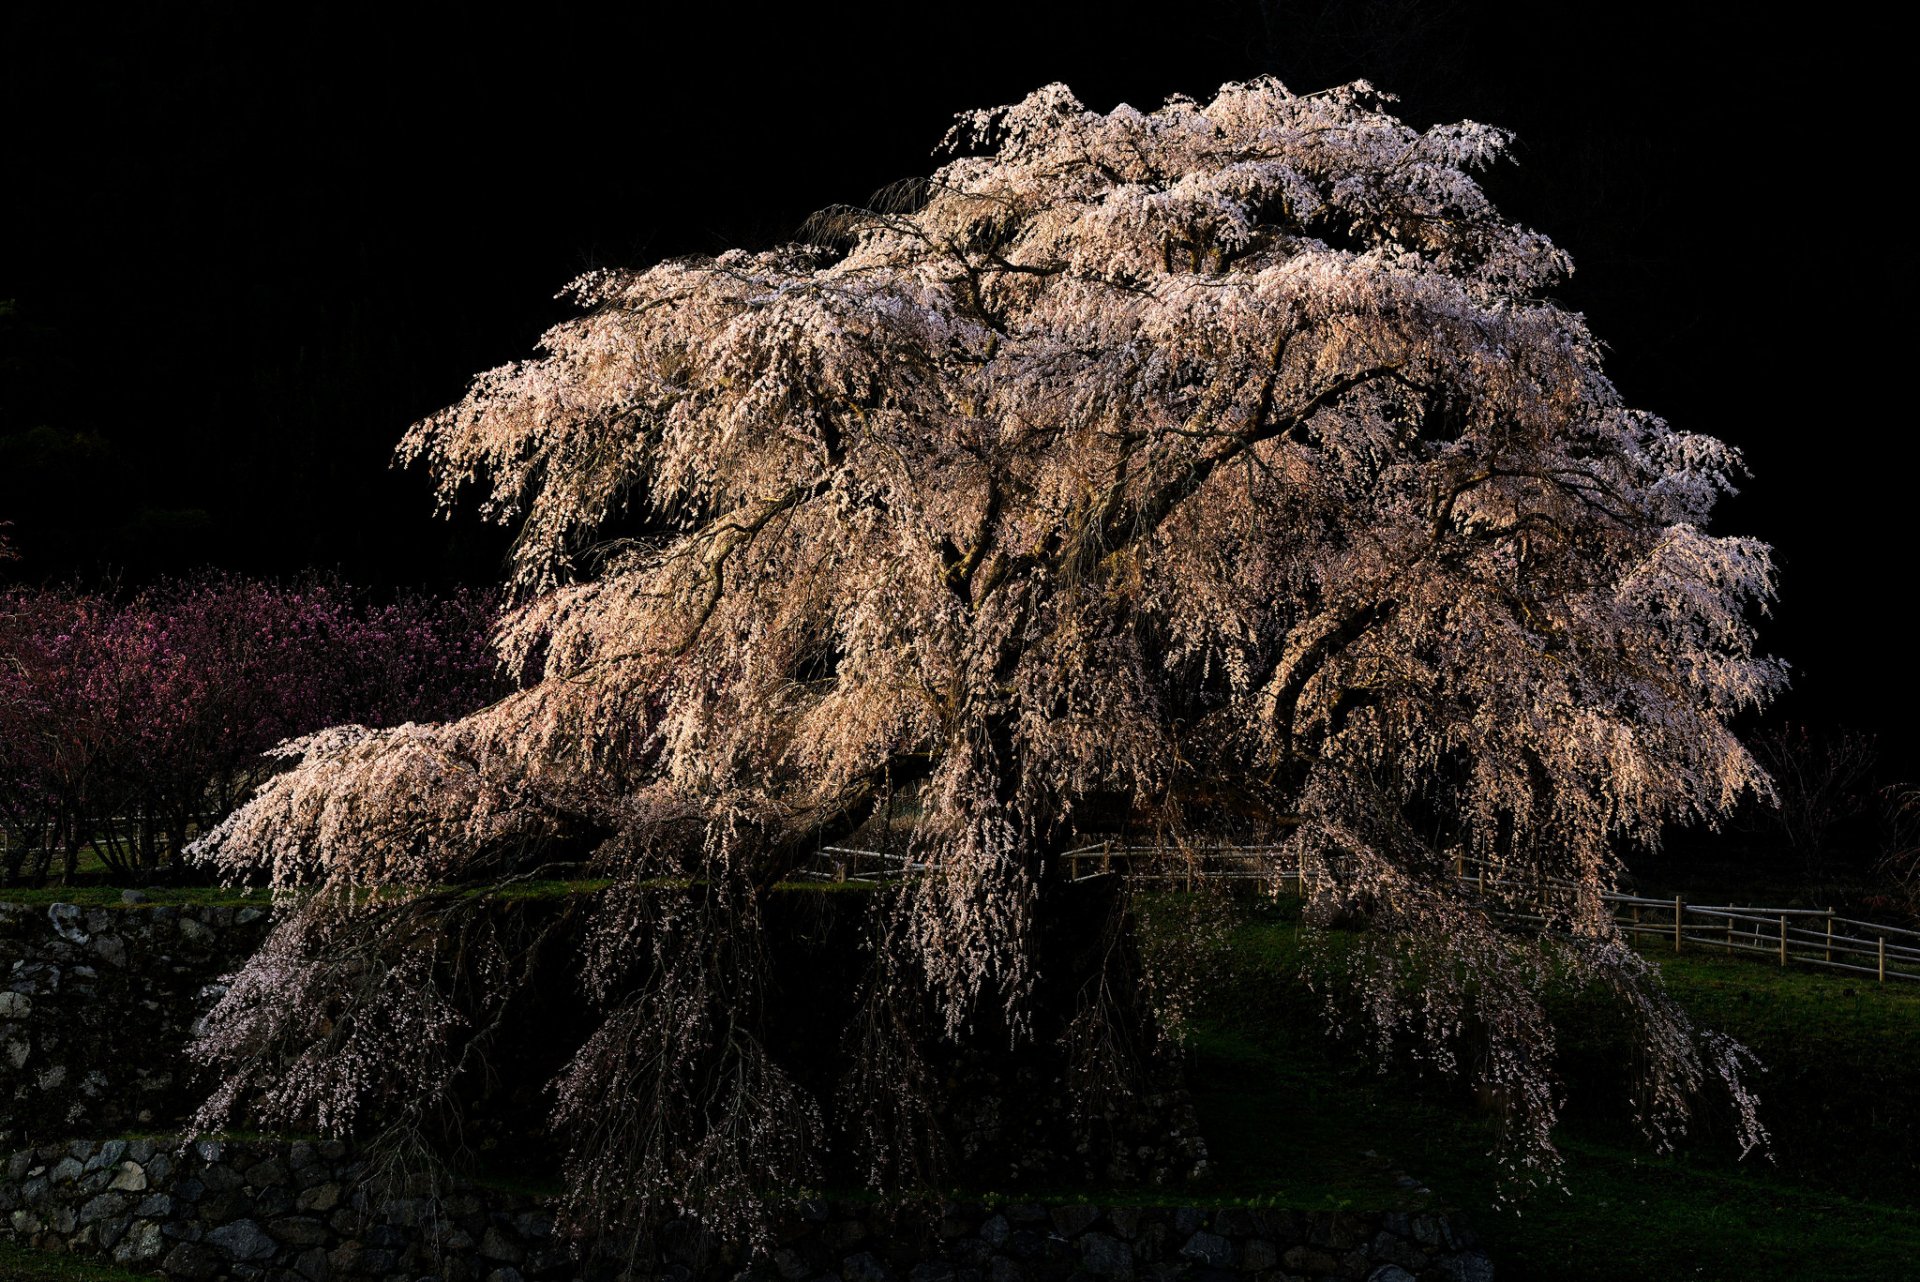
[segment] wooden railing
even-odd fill
[[[1879,981],[1920,981],[1920,930],[1842,916],[1833,910],[1688,903],[1682,895],[1669,900],[1605,892],[1612,918],[1632,942],[1684,952],[1690,950],[1767,957],[1782,966],[1797,965],[1873,976]],[[1313,878],[1308,868],[1284,862],[1276,847],[1223,845],[1170,847],[1101,844],[1068,851],[1062,856],[1072,881],[1119,873],[1143,882],[1192,888],[1200,881],[1256,881],[1284,892],[1311,891]],[[1526,907],[1548,893],[1570,889],[1572,883],[1552,878],[1515,878],[1459,855],[1454,875],[1473,886],[1499,916],[1510,920],[1540,922],[1544,915]],[[930,871],[932,866],[899,854],[848,847],[827,847],[801,876],[815,880],[881,882]]]

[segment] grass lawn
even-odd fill
[[[0,1239],[0,1282],[147,1282],[151,1276],[71,1256],[34,1250]]]
[[[1485,1238],[1504,1279],[1734,1278],[1849,1279],[1914,1276],[1920,1250],[1912,1128],[1920,1107],[1920,988],[1866,984],[1820,973],[1783,971],[1742,958],[1658,954],[1671,989],[1697,1018],[1747,1041],[1770,1067],[1759,1083],[1764,1118],[1776,1133],[1775,1157],[1738,1161],[1714,1126],[1676,1155],[1658,1155],[1625,1125],[1614,1069],[1628,1053],[1624,1033],[1574,993],[1556,1001],[1570,1101],[1558,1142],[1565,1157],[1564,1188],[1535,1191],[1513,1211],[1495,1211],[1494,1127],[1455,1086],[1396,1069],[1382,1075],[1356,1051],[1334,1044],[1318,1031],[1318,1006],[1298,979],[1297,926],[1282,909],[1238,927],[1195,1024],[1190,1079],[1224,1189],[1243,1196],[1273,1195],[1295,1205],[1379,1205],[1383,1171],[1390,1196],[1410,1196],[1393,1177],[1403,1171],[1431,1188],[1437,1202],[1465,1208]]]

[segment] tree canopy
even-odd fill
[[[1781,686],[1783,668],[1754,651],[1750,618],[1773,591],[1767,547],[1706,530],[1740,463],[1732,448],[1624,405],[1582,320],[1549,297],[1571,264],[1546,237],[1503,218],[1474,176],[1508,148],[1503,130],[1470,122],[1413,130],[1364,82],[1301,96],[1270,80],[1224,86],[1213,100],[1095,113],[1059,85],[959,120],[933,176],[815,218],[802,244],[584,276],[570,287],[582,313],[545,334],[539,356],[480,375],[462,402],[412,428],[400,453],[431,466],[443,500],[518,526],[500,651],[518,690],[483,712],[445,724],[336,729],[290,746],[295,763],[199,845],[221,869],[323,890],[289,914],[210,1019],[202,1049],[227,1075],[209,1117],[234,1107],[345,1129],[366,1111],[416,1115],[444,1097],[515,982],[506,951],[476,984],[446,979],[443,887],[527,876],[565,846],[613,881],[576,972],[602,1019],[556,1084],[580,1204],[680,1205],[721,1219],[806,1172],[819,1110],[755,1039],[759,903],[796,866],[911,791],[919,864],[876,916],[873,1003],[929,993],[943,1035],[962,1038],[983,1002],[1019,1012],[1059,855],[1115,809],[1171,842],[1223,835],[1272,845],[1276,865],[1307,870],[1312,918],[1369,920],[1361,1009],[1379,1036],[1479,1077],[1513,1110],[1521,1166],[1549,1165],[1556,1100],[1540,986],[1555,967],[1613,988],[1640,1022],[1647,1051],[1638,1115],[1659,1136],[1681,1126],[1708,1078],[1728,1083],[1747,1143],[1760,1137],[1736,1047],[1690,1026],[1603,911],[1623,843],[1656,843],[1665,824],[1714,819],[1766,779],[1726,725]],[[866,1045],[862,1112],[910,1114],[911,1048]],[[1545,923],[1520,928],[1452,874],[1460,852],[1486,860]]]

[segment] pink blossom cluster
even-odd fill
[[[238,804],[271,769],[262,754],[286,738],[345,721],[382,725],[468,713],[500,692],[489,636],[494,610],[491,596],[466,592],[373,603],[340,584],[316,579],[290,587],[240,577],[214,576],[163,583],[126,597],[61,588],[17,589],[0,596],[0,811],[6,879],[46,876],[57,855],[70,875],[89,844],[116,874],[155,869]]]

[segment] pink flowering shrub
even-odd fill
[[[227,813],[273,768],[263,754],[283,740],[342,722],[385,726],[470,712],[503,690],[488,640],[493,610],[490,596],[466,592],[372,604],[338,584],[320,580],[285,586],[237,577],[215,576],[161,584],[125,598],[61,589],[17,590],[0,597],[0,816],[7,836],[4,870],[8,879],[46,875],[56,854],[70,875],[89,843],[116,875],[153,870]]]

